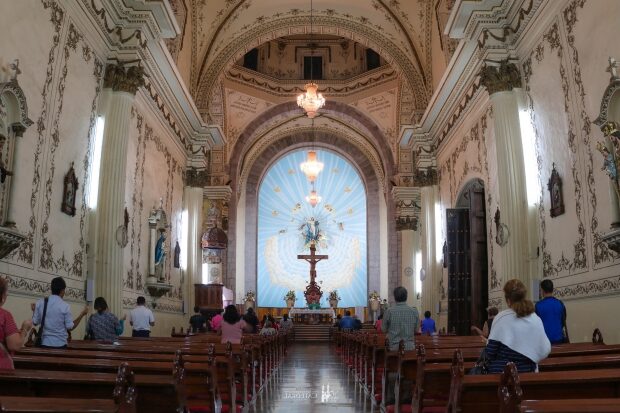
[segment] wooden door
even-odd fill
[[[472,187],[469,191],[470,206],[469,213],[470,227],[471,269],[471,320],[472,324],[481,328],[484,322],[487,318],[486,308],[488,304],[488,275],[486,221],[485,198],[484,188],[480,187]]]
[[[471,286],[470,225],[469,208],[456,208],[446,210],[447,220],[447,249],[448,271],[448,332],[454,332],[458,335],[469,335],[471,326]]]

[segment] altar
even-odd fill
[[[291,308],[289,311],[289,317],[296,323],[318,324],[320,323],[324,324],[327,323],[332,324],[335,317],[335,311],[331,308],[314,309],[302,308]]]

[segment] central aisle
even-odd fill
[[[295,343],[289,347],[289,353],[284,359],[279,370],[270,381],[257,399],[256,405],[249,411],[259,413],[316,413],[320,412],[341,413],[359,413],[372,412],[370,400],[356,383],[353,374],[349,373],[328,343],[313,344]],[[378,411],[378,407],[374,407],[374,412]]]

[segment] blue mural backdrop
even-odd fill
[[[321,302],[321,307],[329,307],[327,296],[329,291],[337,290],[341,299],[339,307],[365,306],[367,302],[367,230],[366,195],[363,183],[354,167],[346,160],[335,153],[323,150],[317,150],[318,159],[324,163],[324,168],[314,185],[322,200],[314,209],[305,199],[312,187],[298,166],[306,160],[306,150],[300,150],[286,155],[277,161],[268,171],[261,184],[259,191],[257,279],[257,298],[259,307],[285,307],[284,295],[290,290],[295,290],[297,298],[296,307],[306,307],[303,292],[309,281],[309,265],[306,261],[297,259],[297,254],[310,254],[304,236],[310,226],[321,232],[322,240],[317,248],[317,254],[326,254],[330,257],[317,264],[317,281],[324,293]]]

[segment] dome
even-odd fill
[[[227,234],[219,227],[215,226],[202,235],[202,249],[226,249],[228,244]]]

